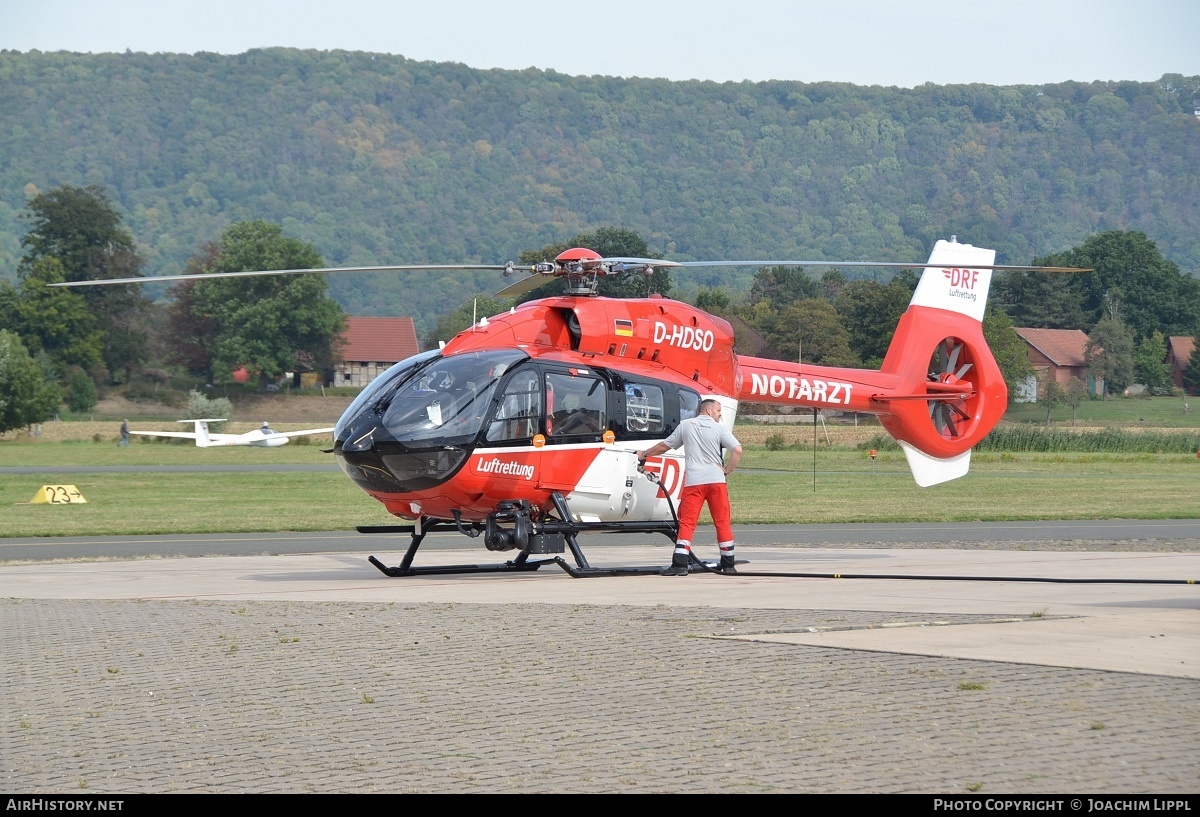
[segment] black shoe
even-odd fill
[[[737,572],[735,560],[722,558],[718,567],[718,572],[725,574],[736,574]]]
[[[687,576],[689,572],[687,565],[677,565],[673,564],[660,570],[659,575],[666,576]]]

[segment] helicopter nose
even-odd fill
[[[373,449],[375,433],[381,428],[377,425],[372,425],[365,428],[352,426],[346,429],[347,438],[341,442],[341,450],[349,452],[362,452]]]

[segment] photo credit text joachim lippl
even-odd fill
[[[1064,812],[1083,813],[1106,812],[1157,812],[1180,813],[1192,812],[1193,796],[1175,799],[1166,797],[1138,798],[1113,796],[1107,797],[1024,798],[946,797],[933,799],[933,811],[958,812],[984,811],[989,812]]]

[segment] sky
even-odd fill
[[[587,3],[541,0],[187,0],[0,0],[0,49],[87,52],[241,53],[249,49],[275,46],[398,54],[414,60],[462,63],[474,68],[551,69],[565,74],[740,81],[787,80],[909,87],[926,83],[1044,84],[1066,81],[1121,80],[1152,81],[1167,73],[1200,76],[1200,3],[1195,0],[775,0],[609,0]]]

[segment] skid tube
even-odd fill
[[[359,526],[356,531],[366,534],[407,534],[411,541],[399,566],[389,567],[372,555],[368,561],[385,575],[392,578],[437,575],[535,571],[545,564],[557,564],[574,577],[620,575],[658,575],[659,567],[594,568],[589,564],[577,540],[578,533],[594,532],[661,533],[674,541],[679,529],[673,506],[671,521],[623,522],[573,522],[565,497],[556,491],[551,498],[559,518],[533,521],[519,508],[507,508],[501,513],[494,514],[487,527],[483,528],[477,523],[465,524],[460,520],[453,521],[422,517],[412,526]],[[499,528],[494,519],[514,520],[514,531],[526,525],[521,537],[529,540],[515,558],[503,563],[486,565],[470,564],[431,566],[412,566],[416,554],[425,536],[431,531],[456,531],[472,538],[487,532],[489,549],[513,549],[509,547],[495,546],[490,537],[497,534],[503,538],[518,535]],[[576,564],[574,568],[562,558],[530,559],[530,554],[562,553],[565,547],[569,547]],[[556,537],[562,537],[562,545],[557,544]]]
[[[642,566],[599,568],[582,568],[572,567],[565,559],[557,558],[553,561],[573,578],[585,578],[619,576],[663,575],[664,567],[654,566]],[[689,573],[696,573],[704,572],[719,575],[743,575],[735,573],[727,573],[721,570],[718,562],[701,560],[692,551],[689,562]],[[745,564],[746,560],[739,560],[736,564]]]

